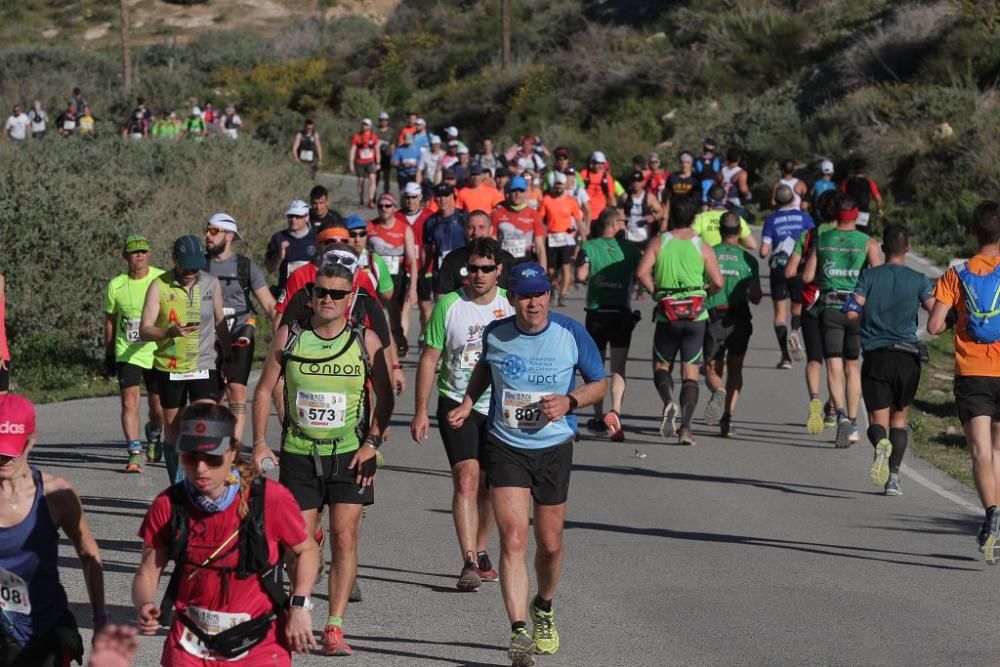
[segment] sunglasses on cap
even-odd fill
[[[351,294],[351,290],[331,289],[319,287],[314,285],[312,289],[312,297],[319,300],[323,300],[326,296],[330,296],[331,300],[337,301],[342,300]]]
[[[466,268],[469,273],[481,273],[488,274],[494,272],[498,266],[495,264],[487,265],[483,265],[467,264]]]
[[[204,462],[209,468],[218,468],[225,464],[225,460],[223,455],[213,455],[191,452],[186,452],[181,454],[181,459],[184,465],[192,467],[196,466],[200,462]]]

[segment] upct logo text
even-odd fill
[[[7,422],[2,422],[0,425],[0,434],[24,435],[26,432],[25,425],[23,424]]]

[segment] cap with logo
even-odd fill
[[[17,457],[23,453],[29,438],[36,432],[36,417],[34,405],[26,398],[16,393],[0,394],[0,455],[11,457]]]
[[[449,184],[445,183],[441,183],[436,186],[434,192],[436,197],[446,197],[450,196],[454,194],[454,188]]]
[[[173,245],[173,256],[178,266],[184,271],[206,270],[208,266],[205,249],[200,238],[194,235],[185,235],[178,238]]]
[[[369,118],[365,118],[363,119],[362,120],[362,125],[364,126],[368,126],[368,127],[372,126],[372,120]]]
[[[295,216],[297,217],[304,216],[309,214],[309,206],[305,201],[296,199],[290,202],[285,213],[286,216]]]
[[[150,249],[150,243],[143,235],[130,235],[125,240],[123,247],[123,252],[127,254],[128,253],[143,251],[148,252]]]
[[[508,282],[508,289],[514,293],[521,296],[536,294],[548,293],[551,287],[545,271],[537,262],[526,262],[516,265],[513,270]]]
[[[386,192],[378,197],[378,203],[385,201],[389,203],[393,206],[397,206],[397,201],[395,197],[392,193]]]
[[[347,229],[350,230],[358,229],[367,227],[367,223],[359,216],[352,214],[345,217],[344,222]]]
[[[228,451],[235,434],[235,424],[225,421],[200,418],[196,419],[183,419],[181,423],[181,430],[177,445],[178,451],[182,453],[197,453],[209,455],[221,455]]]
[[[420,185],[416,182],[410,181],[404,186],[403,193],[404,196],[417,196],[422,194],[422,190]]]
[[[220,212],[213,215],[208,221],[207,226],[225,231],[230,231],[234,233],[236,237],[242,240],[242,236],[239,234],[237,223],[233,217],[229,214]]]
[[[358,264],[358,257],[353,253],[345,249],[332,249],[325,252],[322,257],[322,267],[325,268],[338,265],[347,268],[353,274],[357,272]]]

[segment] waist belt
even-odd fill
[[[825,305],[841,305],[846,302],[852,292],[849,290],[844,291],[840,290],[828,290],[822,292],[820,298]]]

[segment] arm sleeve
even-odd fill
[[[604,362],[592,338],[581,323],[575,320],[569,320],[569,327],[577,345],[577,368],[586,383],[595,382],[605,378]]]
[[[939,279],[934,289],[934,298],[938,301],[949,306],[955,306],[957,301],[958,293],[958,280],[956,271],[952,267]]]
[[[578,267],[583,265],[589,263],[590,259],[587,255],[585,247],[581,246],[578,251],[576,256],[575,265]]]

